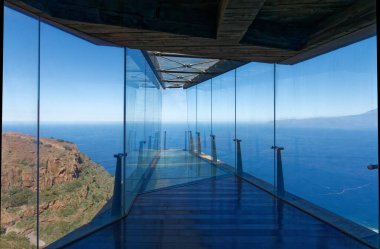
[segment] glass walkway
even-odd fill
[[[160,158],[153,172],[144,191],[148,191],[165,187],[197,181],[209,178],[224,175],[229,173],[192,154],[187,151],[181,150],[165,150],[160,153]]]
[[[145,187],[145,191],[138,195],[126,217],[90,235],[67,246],[66,248],[145,248],[179,248],[183,249],[206,248],[323,248],[368,248],[363,244],[323,222],[280,200],[240,178],[186,151],[174,150],[163,151]]]

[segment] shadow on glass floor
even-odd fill
[[[162,150],[160,156],[160,158],[145,188],[144,192],[163,188],[205,179],[230,174],[222,169],[184,150]]]

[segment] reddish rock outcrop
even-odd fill
[[[12,132],[2,133],[2,159],[1,188],[6,190],[12,187],[25,187],[36,191],[37,164],[37,142],[35,137],[27,135]],[[45,138],[41,138],[39,147],[40,151],[40,186],[41,190],[49,188],[53,185],[70,181],[78,177],[80,172],[78,165],[82,162],[81,156],[79,150],[74,144],[61,140]]]

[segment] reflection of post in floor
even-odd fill
[[[377,175],[378,173],[378,228],[380,232],[380,171],[378,164],[371,164],[366,167],[370,170],[378,170]],[[380,248],[380,233],[379,231],[378,233],[378,237],[379,235],[378,242],[378,248]]]
[[[240,144],[242,140],[238,139],[234,139],[232,140],[236,142],[236,159],[237,173],[238,175],[242,175],[243,171],[242,160],[241,150],[241,146]]]
[[[197,167],[196,165],[197,169],[197,176],[200,177],[201,175],[201,169],[202,161],[198,158],[196,159],[196,163]]]
[[[274,206],[276,209],[276,215],[278,228],[282,231],[284,226],[284,210],[284,205],[283,201],[279,200],[280,199],[276,199],[274,200],[275,204]],[[279,238],[282,239],[282,237]]]
[[[116,164],[115,178],[113,195],[112,200],[112,208],[111,212],[113,216],[116,216],[121,214],[122,202],[122,158],[128,154],[126,154],[120,153],[113,156],[117,159]]]
[[[279,195],[283,195],[285,191],[284,186],[283,169],[282,164],[281,151],[285,149],[283,147],[275,146],[270,147],[276,151],[277,169],[277,177],[276,186],[277,194]]]

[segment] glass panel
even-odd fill
[[[182,89],[167,89],[164,93],[164,104],[163,111],[164,115],[163,122],[163,126],[167,136],[167,150],[162,151],[158,162],[147,186],[145,190],[149,190],[166,187],[203,179],[213,176],[225,174],[225,172],[219,169],[197,156],[197,154],[188,151],[190,144],[189,140],[190,135],[186,132],[188,126],[192,132],[193,143],[196,151],[197,147],[196,121],[197,99],[197,87],[192,87],[185,91]],[[202,119],[200,113],[198,112],[199,118]],[[208,114],[211,115],[211,109]],[[190,121],[186,123],[187,118]],[[183,150],[185,146],[186,144],[186,150]],[[187,112],[190,115],[186,116]]]
[[[36,221],[37,193],[37,107],[38,81],[38,21],[8,8],[4,8],[3,88],[2,131],[1,180],[1,219],[0,248],[36,248],[37,240],[37,225]]]
[[[235,137],[235,71],[233,70],[213,79],[212,86],[212,132],[214,133],[216,142],[216,152],[218,160],[220,160],[234,167],[235,165],[235,142],[233,141]]]
[[[126,203],[126,207],[129,207],[133,200],[139,192],[143,192],[147,190],[148,183],[152,180],[152,173],[155,172],[155,165],[159,157],[161,146],[161,107],[162,105],[160,84],[146,61],[141,51],[137,50],[128,49],[127,54],[127,96],[126,115],[127,151],[128,155],[126,159],[126,191],[125,195]]]
[[[167,149],[188,149],[187,124],[187,111],[186,90],[181,88],[179,89],[167,89],[163,91],[162,121],[163,129],[163,141],[162,145],[164,149],[164,143]],[[166,145],[165,143],[165,131],[166,133]]]
[[[42,23],[41,28],[41,112],[40,177],[41,184],[40,195],[40,240],[47,245],[67,235],[60,243],[66,242],[114,219],[121,215],[121,164],[117,165],[114,155],[123,152],[123,66],[123,49],[97,46]]]
[[[126,179],[125,185],[126,189],[125,196],[125,206],[128,208],[133,201],[139,190],[138,185],[143,174],[146,168],[144,161],[144,152],[146,145],[144,132],[145,128],[145,114],[146,78],[145,71],[146,71],[144,58],[140,51],[136,50],[128,49],[127,54],[126,71],[127,75],[126,90],[126,146],[127,150],[126,165],[126,171],[125,175]]]
[[[241,139],[242,165],[243,171],[264,180],[269,183],[274,184],[274,155],[271,147],[274,143],[274,69],[273,64],[255,63],[251,63],[237,69],[236,90],[236,128],[237,138]]]
[[[377,89],[376,37],[349,46],[292,66],[278,66],[276,88],[277,104],[276,108],[277,122],[277,145],[284,147],[282,159],[284,173],[285,189],[297,195],[336,213],[372,229],[377,229],[378,201],[377,172],[367,170],[367,165],[378,162]]]
[[[196,131],[197,107],[196,93],[197,95],[196,87],[191,87],[186,90],[187,104],[187,115],[188,135],[188,140],[189,144],[188,146],[188,150],[191,151],[196,149]]]
[[[211,129],[211,80],[210,80],[197,85],[197,132],[199,132],[201,144],[201,152],[211,156],[211,139],[210,135],[212,134]]]

